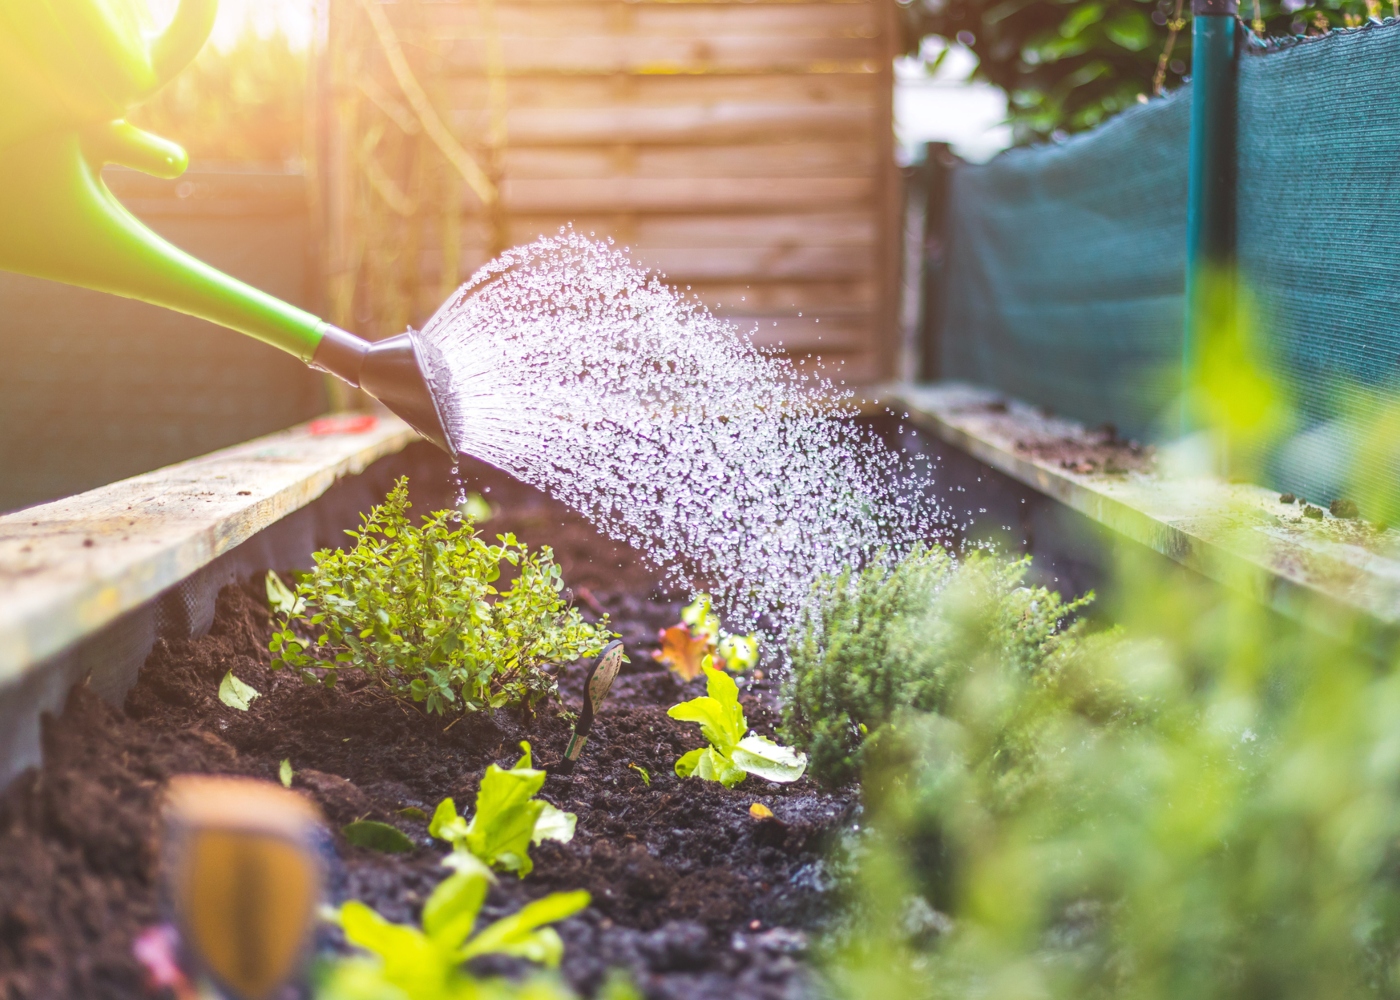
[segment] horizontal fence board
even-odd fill
[[[822,137],[834,142],[869,141],[873,136],[873,107],[867,104],[808,104],[728,103],[718,102],[675,108],[637,107],[603,107],[568,109],[539,108],[512,110],[506,114],[508,146],[538,146],[631,143],[641,145],[689,143],[700,145],[731,144],[740,140],[767,142],[787,138]],[[455,133],[480,143],[489,132],[489,117],[485,111],[451,112],[447,118]]]
[[[873,317],[853,317],[823,322],[813,317],[789,317],[775,318],[734,315],[725,318],[756,346],[764,348],[781,348],[789,354],[797,352],[836,356],[859,349],[870,334]]]
[[[714,248],[692,249],[679,248],[664,250],[641,246],[633,249],[632,255],[638,262],[659,271],[675,281],[687,282],[724,280],[742,276],[755,280],[808,279],[862,277],[872,274],[875,268],[871,250],[851,247],[826,248],[818,247],[795,247],[770,250],[745,246],[723,249]]]
[[[663,4],[589,0],[533,1],[495,3],[495,24],[502,37],[542,40],[589,36],[632,40],[643,45],[664,38],[708,39],[718,37],[752,37],[777,46],[794,39],[875,40],[879,34],[879,7],[878,3],[746,4],[675,3]],[[487,26],[481,17],[463,16],[449,4],[420,7],[426,16],[393,18],[408,40],[416,33],[431,40],[427,45],[466,40],[484,46]]]
[[[843,281],[872,277],[877,269],[872,250],[853,247],[799,247],[767,249],[744,246],[729,248],[685,248],[655,249],[640,245],[631,248],[630,258],[638,264],[660,273],[668,283],[675,285],[738,281],[790,281],[801,279],[811,282],[832,280]],[[465,274],[488,261],[488,251],[485,243],[463,247],[463,269]],[[423,253],[424,274],[435,287],[440,269],[440,250],[430,248]]]
[[[648,38],[645,45],[636,45],[633,39],[585,36],[550,39],[546,45],[535,39],[506,37],[501,39],[507,76],[518,74],[600,74],[623,73],[661,74],[672,73],[813,73],[862,74],[879,72],[880,40],[809,38],[770,39],[735,36],[701,38],[667,37]],[[488,64],[483,46],[473,41],[446,42],[443,58],[449,73],[484,73]]]
[[[869,212],[853,209],[839,212],[678,215],[666,214],[513,214],[509,219],[508,241],[514,245],[557,234],[562,226],[571,224],[576,231],[602,238],[612,237],[620,246],[680,249],[735,246],[783,247],[795,244],[819,246],[870,246],[877,240],[877,227]],[[470,244],[485,244],[489,239],[489,229],[483,215],[473,213],[463,223],[463,240]]]
[[[546,108],[648,107],[672,108],[711,103],[787,105],[822,104],[844,104],[872,108],[880,98],[880,77],[875,74],[822,74],[802,75],[771,75],[611,74],[595,76],[533,76],[517,74],[510,77],[506,87],[507,106],[513,109]],[[456,75],[440,82],[443,107],[467,110],[486,108],[489,104],[489,81],[484,75]]]
[[[803,314],[823,318],[872,313],[877,306],[877,292],[873,276],[861,279],[841,279],[803,282],[791,281],[746,281],[742,283],[713,280],[688,282],[680,286],[699,296],[718,314],[724,315],[731,310],[758,317],[779,316]]]
[[[646,146],[624,143],[578,147],[508,147],[503,157],[503,175],[511,181],[560,178],[585,179],[636,178],[772,178],[777,164],[784,178],[870,177],[874,172],[874,152],[868,143],[798,140],[786,143],[762,143],[704,146]]]
[[[541,213],[546,212],[687,212],[705,213],[736,210],[771,211],[775,209],[820,208],[846,204],[865,204],[874,196],[873,178],[616,178],[508,179],[502,184],[502,199],[507,212]]]
[[[493,123],[506,131],[497,162],[503,212],[493,215],[476,196],[463,190],[453,276],[443,275],[442,212],[424,207],[419,218],[424,231],[414,250],[420,271],[410,288],[416,317],[430,314],[444,286],[487,262],[491,247],[525,243],[571,223],[576,232],[611,238],[637,262],[701,297],[718,313],[759,328],[759,339],[799,353],[836,352],[857,377],[872,376],[889,363],[893,291],[892,246],[896,205],[890,110],[896,13],[893,0],[795,3],[635,3],[616,0],[496,0],[494,7],[505,78],[486,76],[493,41],[476,3],[399,2],[382,7],[394,22],[409,59],[431,82],[430,91],[451,131],[484,163]],[[389,129],[379,157],[402,185],[408,183],[404,136],[353,77],[342,77],[331,86],[338,99],[357,103],[356,134],[375,126]],[[331,0],[366,51],[360,63],[399,104],[403,100],[355,0]],[[381,219],[392,217],[362,179],[355,182]],[[370,266],[403,274],[391,252],[378,252]],[[353,151],[357,136],[345,135],[339,148]]]

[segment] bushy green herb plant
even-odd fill
[[[792,670],[784,704],[782,736],[810,753],[813,775],[826,784],[842,784],[859,774],[864,745],[902,709],[941,711],[953,685],[987,656],[1011,663],[1028,676],[1035,674],[1062,645],[1076,640],[1079,629],[1063,625],[1093,594],[1065,604],[1055,591],[1024,586],[1030,560],[1008,560],[976,551],[958,562],[940,547],[918,547],[896,563],[877,561],[859,573],[850,571],[818,582],[790,647]]]
[[[333,915],[350,943],[369,952],[375,957],[343,959],[333,964],[317,996],[322,1000],[536,1000],[567,1000],[572,994],[555,980],[536,978],[517,983],[494,979],[479,979],[462,968],[463,963],[487,955],[505,955],[557,968],[565,947],[556,930],[545,925],[570,917],[588,905],[591,896],[585,891],[555,893],[525,905],[521,910],[472,933],[490,884],[490,874],[480,870],[456,872],[438,885],[423,907],[421,928],[389,922],[361,901],[346,902]]]
[[[612,636],[606,618],[591,626],[563,599],[560,572],[547,545],[533,553],[512,534],[498,535],[496,545],[487,544],[458,512],[442,511],[423,517],[421,526],[412,524],[406,477],[363,519],[360,530],[347,532],[354,544],[350,550],[323,550],[315,554],[315,569],[299,583],[293,597],[268,590],[280,612],[270,644],[273,668],[292,667],[309,680],[333,685],[340,666],[364,669],[395,696],[420,702],[432,713],[518,706],[531,710],[546,696],[558,697],[557,682],[544,667],[598,654]],[[504,568],[515,575],[508,588],[497,589]],[[309,650],[305,637],[316,634]]]
[[[697,777],[721,782],[725,787],[733,787],[752,774],[777,782],[793,782],[801,777],[808,763],[805,755],[757,734],[746,735],[748,728],[734,679],[719,670],[706,666],[707,695],[671,707],[667,712],[672,719],[698,723],[709,745],[687,752],[675,763],[675,773],[681,777]]]
[[[534,798],[548,777],[546,771],[533,769],[530,744],[522,741],[523,755],[510,770],[505,770],[494,764],[488,766],[480,784],[470,822],[458,815],[453,798],[444,799],[437,807],[429,825],[429,835],[452,843],[457,860],[448,862],[464,866],[467,858],[475,858],[483,865],[517,873],[522,878],[534,868],[528,849],[548,839],[566,843],[573,838],[577,821],[576,815],[561,810],[546,801]]]
[[[993,648],[948,689],[941,711],[899,715],[867,762],[865,790],[878,834],[864,843],[866,886],[862,933],[833,974],[842,996],[922,997],[1023,996],[1205,1000],[1400,997],[1400,676],[1350,645],[1283,620],[1246,598],[1179,576],[1164,578],[1140,565],[1118,578],[1123,630],[1059,649],[1032,677]],[[921,936],[911,934],[910,914],[946,913]],[[1352,626],[1332,609],[1329,623],[1344,633]]]

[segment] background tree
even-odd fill
[[[1190,76],[1190,0],[901,0],[907,53],[917,53],[924,38],[932,36],[967,45],[980,61],[973,77],[998,86],[1008,94],[1009,118],[1017,145],[1089,129],[1137,101],[1174,89]],[[1240,15],[1256,34],[1265,37],[1320,34],[1340,26],[1359,26],[1369,18],[1400,17],[1400,0],[1345,0],[1241,0]]]

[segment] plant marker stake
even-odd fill
[[[171,780],[165,815],[165,879],[182,945],[198,970],[225,995],[236,1000],[269,1000],[301,971],[321,897],[324,874],[315,844],[322,833],[319,813],[302,796],[269,782],[229,777],[183,776]]]
[[[615,640],[607,645],[591,668],[585,682],[583,709],[559,764],[552,772],[563,777],[571,774],[591,731],[595,717],[621,667],[624,657],[624,646],[622,640]]]

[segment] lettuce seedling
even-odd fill
[[[363,516],[360,530],[346,532],[354,543],[350,551],[323,550],[315,554],[315,567],[292,591],[272,574],[267,579],[268,598],[278,617],[268,646],[274,655],[271,667],[297,669],[307,681],[333,685],[340,667],[362,668],[395,697],[422,703],[430,713],[466,712],[520,705],[531,712],[544,697],[558,697],[557,682],[545,667],[597,655],[613,637],[606,619],[590,625],[564,600],[561,574],[547,546],[533,552],[511,534],[497,535],[497,545],[488,544],[458,511],[443,510],[412,523],[406,478],[401,478],[382,503]],[[508,588],[496,587],[503,573],[514,576]]]
[[[533,769],[530,744],[522,740],[523,755],[510,770],[505,770],[494,764],[489,765],[478,789],[474,811],[470,823],[458,815],[453,798],[446,798],[437,806],[429,826],[430,836],[452,843],[455,854],[470,855],[486,865],[517,873],[522,878],[534,868],[527,849],[548,839],[566,843],[574,837],[577,815],[562,811],[546,801],[533,798],[543,785],[547,775],[545,771]]]
[[[792,782],[801,777],[807,765],[806,755],[755,734],[745,736],[748,726],[738,698],[738,687],[733,679],[712,667],[705,667],[707,695],[671,707],[667,714],[678,721],[698,722],[709,745],[684,754],[675,764],[675,773],[681,777],[697,776],[703,779],[718,781],[726,787],[733,787],[752,774],[777,782]]]
[[[588,891],[555,893],[527,904],[521,910],[472,933],[492,879],[488,872],[477,870],[454,873],[438,885],[424,905],[420,928],[391,923],[360,901],[346,902],[331,917],[342,929],[349,942],[371,953],[375,958],[338,961],[319,994],[323,999],[350,1000],[401,996],[419,1000],[462,1000],[509,996],[549,998],[569,996],[564,990],[536,979],[525,990],[497,980],[480,981],[461,968],[463,963],[486,955],[503,955],[557,967],[563,955],[563,942],[550,924],[576,914],[591,902]]]

